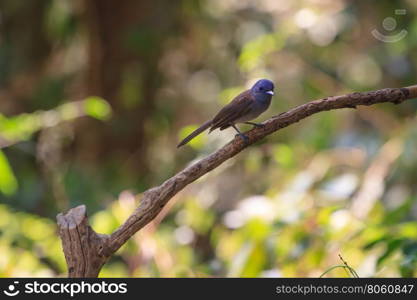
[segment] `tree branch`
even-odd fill
[[[61,238],[64,252],[68,268],[68,277],[97,277],[100,270],[109,257],[98,254],[108,238],[108,236],[95,233],[89,225],[86,213],[86,209],[85,205],[81,205],[72,209],[66,214],[58,214],[57,219],[59,230],[59,234]]]
[[[360,105],[373,105],[379,103],[389,102],[399,104],[406,100],[417,97],[417,85],[403,88],[389,88],[375,91],[359,93],[357,92],[340,96],[329,97],[309,102],[273,117],[264,122],[265,127],[255,128],[245,133],[249,137],[246,145],[240,138],[236,138],[212,154],[189,166],[161,184],[144,192],[141,197],[140,204],[126,221],[114,232],[105,238],[90,240],[101,244],[97,247],[89,247],[89,249],[96,249],[96,255],[104,260],[96,272],[91,273],[98,273],[103,263],[125,243],[133,235],[156,217],[169,200],[186,186],[217,167],[225,161],[234,156],[250,145],[275,132],[318,112],[344,108],[355,108]],[[62,230],[62,222],[59,222],[60,232],[68,265],[72,262],[65,249],[72,248],[65,244],[73,242],[65,237],[65,230]],[[83,277],[83,270],[70,273],[70,275]]]

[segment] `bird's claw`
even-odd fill
[[[236,134],[235,138],[236,137],[239,136],[243,141],[246,145],[249,141],[249,139],[246,135],[242,134]]]

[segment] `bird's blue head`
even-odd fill
[[[255,97],[260,99],[261,100],[270,100],[272,96],[273,94],[274,96],[274,86],[273,82],[267,79],[261,79],[256,82],[251,89],[252,93],[256,96]]]

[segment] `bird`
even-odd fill
[[[252,125],[255,127],[261,127],[265,125],[249,121],[257,117],[269,108],[274,91],[274,84],[271,80],[265,79],[260,79],[249,89],[241,93],[233,99],[230,103],[225,106],[211,119],[207,121],[182,140],[177,146],[178,148],[186,144],[198,135],[209,128],[209,133],[216,129],[223,130],[232,127],[237,131],[237,135],[241,137],[245,143],[248,141],[248,137],[241,132],[236,126],[237,123],[243,123]]]

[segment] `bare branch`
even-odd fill
[[[189,166],[160,185],[146,191],[142,195],[140,204],[128,219],[114,232],[110,235],[100,247],[95,247],[99,250],[97,254],[101,257],[109,257],[114,253],[133,235],[156,217],[169,200],[186,186],[217,167],[225,161],[234,156],[250,145],[275,132],[318,112],[344,108],[355,108],[360,105],[372,105],[387,102],[399,104],[408,99],[417,97],[417,85],[403,88],[389,88],[370,92],[358,93],[358,92],[340,96],[330,97],[309,102],[294,108],[286,112],[273,117],[263,123],[264,127],[255,128],[245,133],[249,138],[246,144],[240,138],[236,138],[212,154]]]

